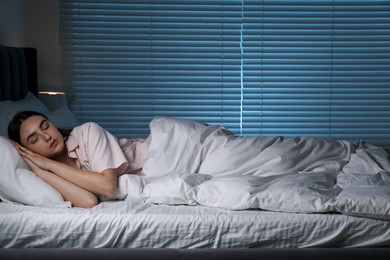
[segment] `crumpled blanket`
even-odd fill
[[[127,195],[126,200],[140,199],[150,203],[158,203],[174,205],[200,205],[234,210],[255,209],[301,213],[316,213],[335,212],[350,215],[390,220],[390,163],[389,154],[381,148],[362,142],[352,143],[329,138],[307,137],[288,138],[284,137],[251,136],[241,137],[233,135],[226,129],[220,126],[210,126],[190,120],[162,117],[156,117],[150,122],[151,142],[149,149],[149,157],[144,166],[142,175],[122,175],[119,179],[119,193]]]

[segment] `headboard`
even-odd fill
[[[0,101],[7,100],[19,100],[25,97],[26,93],[30,92],[37,96],[38,93],[38,82],[37,59],[37,51],[35,48],[27,47],[18,47],[0,46]]]

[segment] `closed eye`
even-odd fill
[[[26,139],[27,142],[33,144],[37,142],[38,141],[38,137],[35,135],[38,133],[34,132],[29,135],[28,136]],[[48,121],[45,119],[41,121],[39,125],[39,128],[43,130],[47,130],[48,129],[50,125]]]
[[[35,144],[38,140],[38,138],[34,136],[35,137],[30,138],[30,143]]]
[[[46,120],[44,120],[41,124],[41,129],[46,130],[48,129],[50,125],[48,121]]]

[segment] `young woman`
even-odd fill
[[[73,206],[90,208],[96,205],[100,196],[111,197],[116,193],[119,175],[126,173],[136,173],[140,171],[144,162],[147,158],[147,152],[150,138],[137,140],[123,139],[119,140],[96,123],[86,123],[76,127],[69,133],[57,129],[48,119],[45,115],[32,111],[26,111],[16,114],[9,124],[8,129],[8,137],[14,141],[18,151],[32,171],[40,178],[60,192],[64,199],[71,202]]]

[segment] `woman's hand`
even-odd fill
[[[72,204],[72,206],[90,208],[98,204],[97,197],[92,193],[58,176],[44,168],[54,161],[45,157],[35,153],[28,149],[14,142],[15,147],[24,160],[28,166],[37,176],[50,185],[59,192],[66,201],[70,201]]]
[[[23,157],[24,160],[32,172],[33,172],[39,177],[40,170],[43,170],[40,168],[29,160],[29,159]]]
[[[17,150],[22,157],[33,172],[35,172],[40,169],[49,170],[49,166],[52,161],[52,160],[36,153],[35,153],[28,149],[22,146],[15,142],[15,146]]]

